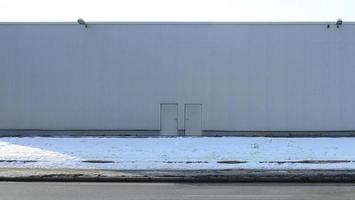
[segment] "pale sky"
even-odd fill
[[[346,21],[355,21],[355,0],[0,0],[0,22],[23,21],[75,21],[79,18],[83,18],[87,21],[336,21],[339,17]]]

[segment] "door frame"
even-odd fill
[[[160,112],[159,116],[160,120],[159,121],[159,133],[162,129],[162,110],[163,112],[162,106],[165,105],[176,105],[177,113],[177,117],[176,121],[177,127],[177,135],[179,135],[178,132],[179,128],[178,130],[179,123],[178,125],[179,121],[179,112],[178,103],[160,103],[160,109],[159,114]]]
[[[187,105],[200,105],[201,107],[201,133],[202,135],[203,120],[203,107],[201,103],[185,103],[184,106],[184,136],[186,136],[186,109]]]

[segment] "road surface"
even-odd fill
[[[291,183],[241,183],[219,184],[158,183],[42,183],[34,182],[30,183],[16,182],[0,182],[0,200],[64,200],[73,199],[78,200],[82,199],[89,200],[148,200],[189,200],[193,199],[198,200],[237,200],[241,199],[246,200],[304,200],[308,199],[317,200],[355,200],[355,184],[313,184]]]

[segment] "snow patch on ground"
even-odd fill
[[[99,137],[65,138],[52,138],[40,137],[16,138],[10,137],[8,138],[0,138],[0,167],[65,168],[116,169],[355,169],[355,138],[275,138],[253,137],[199,137],[193,138],[189,137],[167,138],[121,138]],[[99,163],[104,160],[107,163]],[[307,161],[302,163],[297,161]],[[313,163],[309,161],[318,161]]]

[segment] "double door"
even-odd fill
[[[170,103],[168,104],[161,104],[160,109],[160,129],[161,135],[171,136],[175,136],[179,135],[178,132],[178,104],[174,103]],[[184,104],[184,132],[186,136],[198,136],[202,134],[202,104]]]

